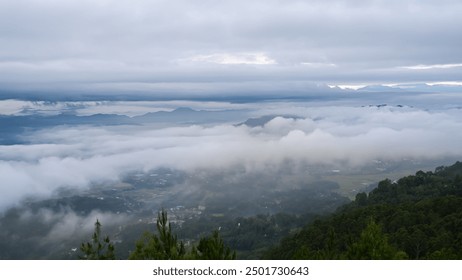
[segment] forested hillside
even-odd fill
[[[286,238],[277,246],[266,252],[263,257],[270,259],[462,259],[462,163],[458,162],[449,167],[439,167],[433,172],[418,171],[415,175],[402,178],[394,182],[387,179],[380,182],[377,188],[369,193],[359,193],[354,201],[342,207],[330,216],[314,221],[299,232]]]

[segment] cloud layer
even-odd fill
[[[115,0],[93,1],[19,0],[15,1],[0,1],[0,85],[2,89],[59,91],[63,94],[75,91],[109,91],[117,89],[127,92],[131,90],[159,94],[167,92],[182,93],[240,92],[258,91],[264,83],[272,87],[285,88],[285,92],[298,91],[300,82],[311,83],[345,84],[460,81],[462,57],[461,52],[462,5],[460,1],[449,0],[439,1],[384,1],[321,1],[317,0],[261,1],[169,1],[159,0],[123,1]],[[242,82],[253,82],[252,86],[240,87]]]
[[[458,139],[462,139],[462,113],[460,109],[441,111],[431,111],[408,107],[374,107],[334,106],[304,107],[297,104],[281,104],[276,108],[268,108],[255,113],[295,113],[301,118],[277,117],[262,126],[250,127],[244,125],[236,126],[229,124],[201,126],[197,125],[160,128],[147,126],[75,127],[57,127],[36,132],[29,135],[29,145],[0,146],[0,175],[2,179],[0,209],[9,207],[29,196],[48,197],[59,188],[64,187],[79,189],[86,189],[96,182],[116,181],[128,172],[166,167],[192,172],[196,170],[218,170],[244,166],[248,172],[281,166],[288,160],[301,164],[312,165],[326,164],[341,168],[367,166],[376,159],[398,161],[405,159],[436,159],[448,156],[456,157],[462,155]]]

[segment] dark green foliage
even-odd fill
[[[101,238],[101,224],[98,219],[95,224],[95,230],[93,234],[91,242],[83,243],[81,244],[80,249],[84,256],[79,256],[80,259],[91,260],[115,260],[115,255],[114,253],[115,249],[108,236]]]
[[[196,259],[213,260],[236,259],[236,254],[227,247],[219,235],[218,231],[214,232],[211,237],[202,237],[197,247],[193,246],[188,253],[183,242],[178,240],[177,235],[172,233],[171,225],[168,221],[167,213],[163,210],[158,214],[157,227],[157,234],[145,232],[143,236],[136,244],[135,251],[130,254],[129,259],[136,260],[146,260],[150,259],[155,260],[173,260]]]
[[[403,252],[398,253],[397,249],[390,245],[388,241],[387,237],[382,231],[381,226],[377,224],[371,219],[368,224],[366,228],[361,232],[360,239],[349,247],[346,253],[346,257],[349,259],[354,259],[379,260],[388,259],[405,258],[406,254]]]
[[[167,213],[163,210],[158,215],[158,219],[156,224],[158,235],[149,232],[145,232],[142,238],[136,243],[136,247],[134,252],[130,254],[129,259],[142,259],[146,260],[150,259],[155,260],[174,260],[185,259],[186,251],[183,242],[178,242],[176,235],[172,234],[170,222],[168,223]]]
[[[308,213],[304,215],[295,215],[283,213],[275,214],[261,214],[253,216],[233,218],[223,217],[211,217],[204,214],[200,219],[190,220],[186,221],[178,231],[180,237],[202,236],[207,235],[211,228],[220,228],[219,234],[227,245],[235,250],[240,259],[259,259],[263,252],[267,251],[270,247],[277,243],[292,232],[297,230],[307,223],[314,220],[318,215]]]
[[[193,247],[191,254],[193,259],[210,260],[232,260],[236,259],[236,253],[228,247],[224,245],[224,243],[219,234],[218,231],[214,231],[211,237],[207,237],[201,238],[197,247]]]
[[[277,259],[432,259],[462,259],[462,186],[461,182],[462,164],[458,162],[454,166],[437,168],[434,173],[419,171],[415,175],[402,178],[395,182],[387,179],[379,183],[377,188],[368,194],[362,193],[357,195],[355,201],[341,208],[331,216],[315,221],[296,234],[284,239],[280,244],[264,254],[264,258]]]

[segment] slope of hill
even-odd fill
[[[330,216],[315,221],[296,234],[286,238],[277,246],[265,253],[264,258],[275,259],[462,259],[462,163],[458,162],[451,166],[436,168],[435,172],[427,172],[419,171],[415,175],[405,177],[393,182],[387,179],[380,182],[377,188],[369,193],[359,193],[354,201],[347,205],[342,207]]]

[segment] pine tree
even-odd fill
[[[209,260],[232,260],[236,259],[236,252],[231,250],[230,248],[226,246],[220,236],[218,231],[216,229],[210,237],[204,237],[200,239],[198,246],[193,248],[191,253],[194,259]]]
[[[108,236],[104,237],[101,241],[101,224],[97,218],[95,225],[95,230],[92,236],[91,242],[83,243],[81,244],[80,249],[84,256],[79,256],[80,259],[89,260],[115,260],[115,250],[114,246],[110,240]]]
[[[158,219],[156,224],[157,228],[157,234],[148,232],[145,232],[143,236],[136,244],[135,251],[130,254],[129,259],[137,260],[177,260],[186,259],[219,260],[236,259],[236,253],[231,251],[229,247],[226,246],[219,235],[218,230],[214,232],[211,237],[207,237],[201,238],[197,247],[193,246],[190,251],[187,252],[182,241],[178,241],[177,236],[172,233],[171,224],[169,223],[166,211],[162,210],[158,215]]]
[[[136,243],[136,247],[134,252],[130,254],[129,259],[141,259],[168,260],[185,259],[186,251],[183,242],[178,242],[177,236],[172,233],[171,225],[168,221],[166,210],[162,210],[158,215],[157,223],[156,223],[158,235],[149,232],[145,232],[142,238]]]

